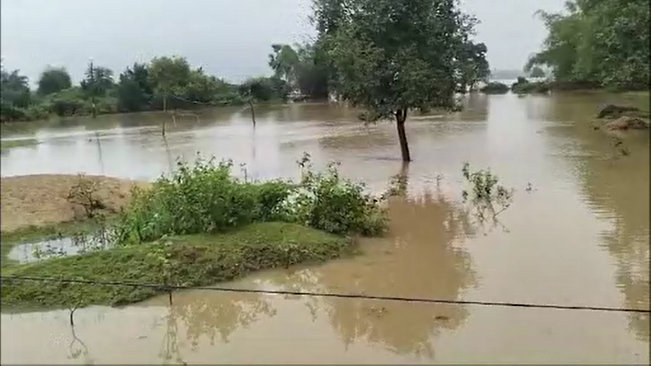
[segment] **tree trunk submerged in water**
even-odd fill
[[[401,109],[395,112],[396,120],[397,130],[400,143],[402,158],[403,162],[410,162],[411,160],[409,148],[404,125],[406,120],[407,114],[407,109]]]

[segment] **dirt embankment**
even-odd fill
[[[72,221],[78,218],[83,208],[71,202],[68,198],[72,187],[79,183],[80,178],[75,175],[29,175],[23,176],[2,178],[0,183],[1,225],[1,231],[8,232],[30,226],[43,226]],[[147,187],[148,183],[132,181],[100,176],[85,176],[84,178],[90,180],[96,184],[95,197],[110,211],[117,211],[129,202],[131,188],[136,185],[142,187]]]
[[[596,118],[610,120],[601,127],[608,131],[644,130],[651,128],[650,119],[650,114],[635,107],[627,106],[608,105],[601,109]]]

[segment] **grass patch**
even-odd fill
[[[20,140],[6,140],[0,141],[0,149],[2,150],[6,150],[19,147],[32,146],[39,144],[38,140],[34,139],[22,139]]]
[[[138,244],[85,254],[2,268],[2,276],[24,276],[109,281],[117,281],[194,286],[210,285],[218,282],[232,280],[257,270],[285,267],[299,263],[322,262],[351,252],[353,247],[349,239],[291,223],[268,222],[248,225],[234,231],[218,234],[205,234],[168,237],[152,243]],[[61,283],[55,282],[5,282],[1,294],[2,306],[10,308],[55,308],[94,305],[123,305],[144,300],[164,291],[160,289]]]
[[[0,261],[3,268],[17,264],[16,262],[6,257],[12,248],[17,245],[39,241],[51,240],[63,237],[69,237],[83,233],[89,234],[97,231],[99,224],[95,221],[88,220],[84,221],[75,221],[63,223],[55,225],[45,226],[31,226],[10,232],[0,232],[0,243],[1,257]]]

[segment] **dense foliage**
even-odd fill
[[[382,118],[396,118],[403,161],[411,161],[404,125],[409,110],[416,109],[425,111],[434,108],[448,109],[455,106],[454,93],[474,86],[476,82],[488,76],[488,66],[485,60],[486,47],[482,44],[476,45],[469,40],[476,20],[461,13],[455,0],[351,0],[344,2],[335,2],[341,7],[333,13],[334,4],[330,2],[329,12],[323,12],[317,7],[315,18],[323,18],[330,14],[336,14],[336,30],[325,36],[328,52],[336,71],[333,86],[338,95],[355,105],[366,109],[365,119],[376,120]],[[328,24],[327,19],[321,19],[317,24]]]
[[[573,0],[566,3],[566,12],[561,14],[540,12],[549,32],[543,50],[532,57],[525,68],[529,69],[538,65],[546,65],[552,68],[556,81],[617,88],[622,89],[648,89],[650,64],[650,4],[648,0]]]
[[[337,234],[357,233],[371,235],[382,233],[386,225],[384,212],[373,198],[363,193],[364,186],[341,178],[335,168],[331,167],[324,173],[315,173],[305,159],[300,163],[303,168],[302,180],[298,183],[283,181],[255,182],[239,179],[231,175],[232,163],[226,162],[216,163],[199,159],[193,166],[179,162],[178,168],[171,176],[159,178],[151,189],[135,191],[133,200],[122,216],[116,230],[120,243],[138,243],[156,240],[164,236],[223,232],[249,223],[272,221],[292,222]]]
[[[176,57],[157,57],[146,63],[137,63],[125,69],[116,79],[111,69],[90,63],[79,85],[72,85],[69,73],[63,68],[48,68],[41,74],[36,92],[30,91],[28,79],[17,71],[8,72],[2,69],[2,98],[0,118],[1,122],[28,120],[47,118],[51,115],[64,116],[174,109],[206,106],[237,105],[246,103],[248,94],[243,92],[242,88],[205,73],[202,68],[193,69],[185,58]],[[254,78],[243,83],[248,86],[254,79],[256,99],[261,101],[284,100],[289,92],[286,82],[275,76]]]
[[[40,76],[38,83],[38,88],[37,93],[40,95],[49,95],[71,87],[72,86],[71,79],[69,74],[65,68],[47,68]]]

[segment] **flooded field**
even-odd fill
[[[394,125],[389,123],[365,126],[356,120],[356,110],[320,104],[300,104],[256,110],[257,126],[253,129],[248,112],[235,108],[200,112],[200,121],[190,118],[167,124],[165,141],[161,135],[161,120],[170,118],[160,114],[103,115],[95,120],[68,120],[12,135],[3,129],[3,138],[34,138],[39,144],[4,151],[1,157],[2,176],[53,173],[75,174],[79,172],[150,181],[173,168],[176,156],[192,161],[198,152],[247,164],[240,174],[259,179],[299,176],[296,161],[307,151],[318,166],[336,160],[345,176],[366,182],[375,193],[385,189],[391,176],[402,172],[408,175],[409,198],[390,201],[391,230],[387,237],[361,240],[362,255],[317,266],[259,273],[227,286],[242,288],[273,289],[446,299],[649,309],[649,131],[612,135],[593,129],[593,118],[602,104],[617,102],[648,107],[648,97],[589,93],[547,97],[470,95],[463,112],[444,116],[413,116],[406,125],[414,162],[403,168]],[[74,334],[68,322],[68,310],[2,315],[2,363],[426,363],[486,362],[495,363],[649,363],[650,323],[649,314],[461,305],[445,305],[371,300],[228,293],[196,290],[175,293],[171,307],[166,296],[123,308],[91,307],[76,311]],[[463,184],[461,169],[465,161],[475,168],[491,168],[505,186],[515,188],[512,206],[499,216],[499,222],[479,222],[465,215],[461,199]],[[614,139],[620,137],[629,155],[615,148]]]

